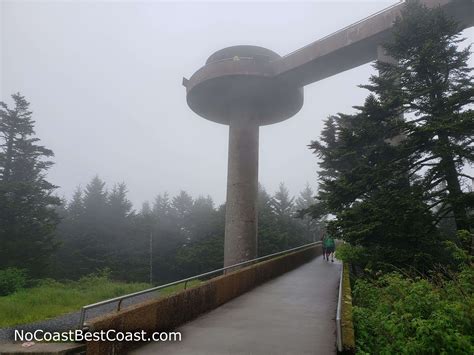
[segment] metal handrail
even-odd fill
[[[342,301],[342,291],[343,273],[344,265],[341,265],[340,277],[339,286],[338,299],[336,315],[336,338],[337,348],[339,352],[342,352],[342,332],[341,323]]]
[[[327,35],[311,43],[291,52],[278,59],[273,60],[276,61],[282,60],[313,45],[318,42],[322,41],[330,37],[347,30],[369,19],[381,14],[382,13],[390,10],[394,8],[402,5],[405,1],[406,0],[398,0],[400,1],[380,10],[362,19],[334,32]]]
[[[266,259],[309,247],[321,244],[321,241],[310,243],[297,247],[253,259],[228,266],[190,277],[144,290],[109,299],[92,304],[87,305],[82,307],[78,329],[82,329],[84,325],[86,313],[87,310],[118,301],[117,311],[119,311],[123,300],[140,295],[160,290],[164,288],[176,285],[184,282],[186,289],[187,282],[231,269],[237,267],[242,266]]]

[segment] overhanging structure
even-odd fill
[[[211,55],[204,66],[195,73],[189,80],[183,78],[183,84],[186,88],[188,105],[197,114],[207,119],[224,124],[229,125],[229,145],[224,265],[231,265],[257,257],[258,138],[260,126],[279,122],[291,117],[299,111],[303,104],[303,86],[381,58],[380,45],[390,39],[394,20],[400,15],[405,4],[401,2],[308,45],[283,57],[268,49],[254,46],[237,46],[225,48]],[[429,8],[442,7],[446,14],[454,18],[464,29],[474,25],[474,5],[472,0],[421,0]]]

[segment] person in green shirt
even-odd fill
[[[324,251],[323,258],[325,258],[328,262],[329,260],[329,256],[331,256],[331,261],[334,262],[335,242],[333,238],[328,234],[326,234],[323,240],[323,245]]]

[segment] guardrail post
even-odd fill
[[[82,307],[81,309],[79,325],[78,329],[81,330],[83,329],[85,318],[85,314],[86,310],[85,307]]]
[[[342,302],[343,302],[342,298],[343,276],[343,265],[341,265],[340,279],[339,286],[338,299],[336,315],[336,336],[337,350],[342,353],[342,335],[341,322]]]

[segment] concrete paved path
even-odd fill
[[[321,256],[308,263],[268,282],[177,329],[182,332],[182,342],[150,343],[132,352],[132,354],[220,354],[335,354],[335,322],[340,266],[338,262],[325,262]]]

